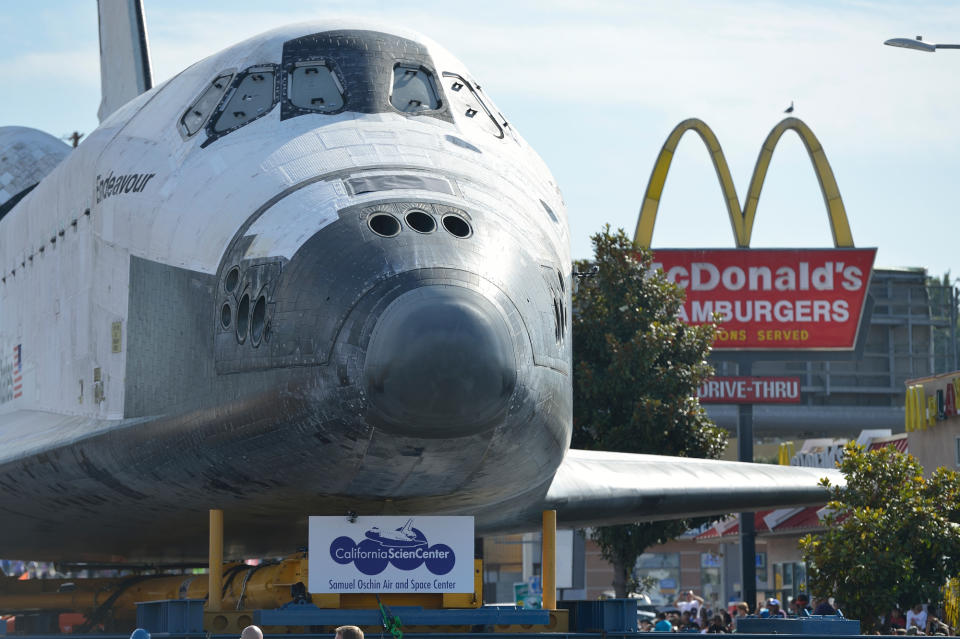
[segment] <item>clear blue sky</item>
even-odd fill
[[[958,197],[960,193],[960,137],[957,116],[960,100],[960,50],[927,54],[882,46],[886,38],[922,34],[927,42],[960,43],[960,10],[954,2],[824,2],[713,0],[575,2],[570,0],[459,2],[425,0],[294,2],[144,0],[155,78],[161,82],[196,60],[261,31],[289,22],[352,15],[395,22],[429,35],[459,55],[509,119],[543,157],[559,181],[570,213],[574,257],[590,256],[589,236],[607,222],[632,232],[652,165],[667,134],[682,119],[699,116],[715,130],[725,151],[742,200],[761,144],[790,102],[822,142],[839,184],[857,246],[878,246],[878,266],[926,266],[932,274],[960,274]],[[0,4],[0,125],[28,125],[58,135],[94,129],[99,98],[97,23],[94,0],[43,0]],[[759,206],[753,246],[827,247],[832,241],[816,179],[799,139],[789,131],[775,153]],[[733,240],[712,166],[700,142],[690,133],[680,145],[663,196],[653,247],[733,246]]]

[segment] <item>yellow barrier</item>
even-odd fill
[[[744,248],[749,246],[759,198],[773,152],[784,132],[794,130],[801,138],[815,170],[827,210],[835,247],[850,248],[854,246],[852,236],[842,200],[834,175],[821,145],[807,125],[797,118],[790,117],[783,120],[770,131],[760,151],[750,184],[745,207],[741,210],[739,199],[722,149],[713,131],[701,120],[694,118],[683,121],[674,128],[663,145],[650,177],[634,234],[634,245],[649,249],[664,184],[677,146],[684,133],[689,130],[696,132],[707,147],[720,183],[737,247]]]

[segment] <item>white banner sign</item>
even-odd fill
[[[344,516],[310,516],[309,521],[309,592],[314,593],[470,593],[474,591],[474,518],[467,516],[379,516],[359,517],[352,523]]]

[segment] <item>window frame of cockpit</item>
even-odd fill
[[[440,74],[440,78],[453,78],[456,82],[460,82],[469,92],[470,95],[474,97],[495,127],[499,133],[491,135],[498,139],[504,139],[505,135],[504,128],[493,115],[493,113],[480,94],[479,86],[469,80],[461,74],[455,72],[445,71]],[[449,98],[448,103],[452,106],[454,98]]]
[[[213,80],[207,83],[199,94],[194,99],[180,117],[177,122],[177,128],[183,138],[188,139],[200,132],[205,130],[206,126],[213,114],[217,112],[220,107],[224,97],[230,90],[237,73],[236,68],[230,68],[217,73]],[[222,91],[211,109],[205,115],[203,120],[200,125],[195,131],[191,132],[184,121],[191,111],[195,109],[199,103],[211,88],[215,87],[215,83],[222,78],[226,78],[225,82],[226,86]]]
[[[341,72],[333,61],[327,58],[304,58],[287,65],[282,74],[280,92],[285,108],[295,111],[297,115],[306,114],[313,114],[334,115],[347,110],[350,103],[350,95]],[[293,74],[297,69],[307,67],[321,67],[325,67],[332,77],[341,97],[342,103],[337,109],[318,109],[298,105],[294,103],[291,94],[294,79]]]
[[[215,111],[209,117],[205,127],[208,137],[206,144],[246,126],[272,112],[280,101],[280,89],[278,80],[282,73],[279,65],[272,63],[263,63],[252,65],[236,73],[229,89],[224,95]],[[216,129],[217,124],[225,112],[242,83],[249,76],[255,73],[273,73],[272,99],[270,106],[254,117],[233,126],[220,130]]]
[[[394,63],[390,70],[388,81],[387,104],[397,113],[407,116],[411,115],[415,116],[429,114],[434,114],[443,110],[447,103],[441,84],[437,81],[438,75],[436,71],[417,61],[398,59]],[[436,107],[414,111],[404,111],[395,106],[393,102],[396,69],[400,67],[414,69],[426,73],[429,80],[428,84],[433,92],[437,102]]]

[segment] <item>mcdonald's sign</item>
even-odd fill
[[[692,324],[707,323],[718,315],[721,321],[714,349],[760,351],[809,350],[842,351],[855,349],[876,249],[855,249],[838,185],[818,139],[802,121],[788,117],[772,129],[762,147],[752,176],[745,207],[741,207],[722,149],[711,129],[702,120],[692,119],[680,123],[667,138],[651,173],[634,236],[634,246],[649,248],[661,196],[676,147],[684,133],[691,130],[697,133],[708,149],[721,186],[736,245],[736,249],[655,249],[654,268],[661,268],[669,280],[687,290],[680,318]],[[775,147],[786,130],[793,130],[801,137],[818,178],[834,240],[834,249],[749,249],[749,245],[762,186]]]
[[[957,401],[960,396],[960,376],[945,380],[943,388],[936,388],[932,394],[926,394],[926,388],[923,383],[908,385],[905,396],[905,428],[907,432],[927,429],[946,419],[960,415],[960,402]]]

